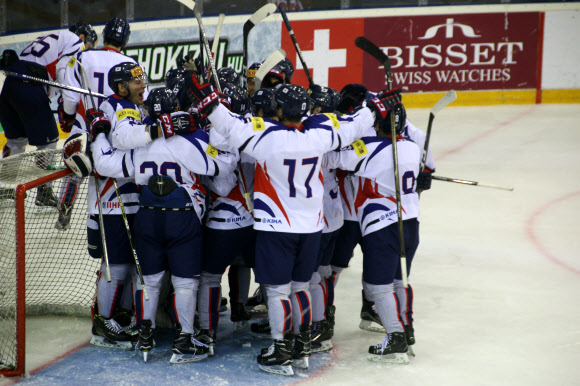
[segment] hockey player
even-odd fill
[[[259,62],[255,62],[257,63],[254,63],[248,68],[247,73],[247,89],[248,95],[252,98],[254,94],[255,90],[255,75],[261,64]]]
[[[69,30],[70,31],[79,36],[79,37],[83,42],[86,50],[91,49],[96,47],[98,41],[98,37],[95,31],[91,25],[87,23],[82,22],[78,22],[70,27]]]
[[[7,139],[3,149],[3,158],[25,152],[27,144],[36,146],[38,150],[55,149],[59,138],[57,125],[50,107],[49,96],[53,91],[38,84],[9,77],[5,82],[0,98],[0,120]],[[63,30],[39,37],[25,48],[18,57],[12,49],[4,51],[0,64],[0,68],[9,71],[47,80],[62,82],[62,75],[69,56],[73,55],[84,48],[82,40],[73,32]],[[51,185],[43,185],[38,188],[36,200],[36,205],[53,207],[57,207],[57,200],[52,191]],[[49,158],[37,161],[39,167],[44,168],[55,161]]]
[[[123,62],[136,62],[131,58],[121,53],[121,49],[128,43],[130,32],[130,27],[126,20],[114,17],[105,26],[102,33],[104,42],[104,46],[100,49],[89,49],[81,52],[70,58],[64,74],[64,82],[68,85],[80,88],[87,88],[93,91],[106,95],[114,94],[108,83],[108,72],[114,66]],[[91,102],[84,103],[80,93],[64,90],[59,100],[58,113],[61,129],[65,132],[79,133],[86,132],[85,121],[85,110],[91,106]],[[67,180],[62,186],[58,205],[59,215],[54,227],[59,230],[68,230],[75,196],[80,180],[73,178]],[[77,23],[73,28],[81,34],[86,34],[92,39],[97,37],[93,30],[94,37],[86,27],[87,23]],[[94,97],[94,102],[98,107],[103,100]]]
[[[301,86],[283,85],[276,90],[277,114],[281,122],[258,118],[246,119],[229,112],[220,104],[217,95],[209,84],[200,85],[195,77],[188,77],[189,91],[199,110],[207,114],[216,132],[224,136],[232,146],[239,148],[256,159],[256,166],[254,188],[255,227],[257,231],[256,252],[256,280],[265,287],[268,294],[268,310],[274,343],[257,357],[259,366],[263,371],[286,375],[293,375],[291,363],[307,369],[310,352],[310,308],[309,281],[314,270],[323,225],[322,214],[323,185],[321,174],[321,157],[325,152],[339,148],[350,140],[361,136],[365,128],[372,125],[373,117],[369,109],[362,109],[359,113],[347,120],[319,114],[301,122],[302,117],[307,114],[309,103],[307,93]],[[289,336],[284,334],[292,326],[296,338],[293,344]]]
[[[361,244],[363,253],[363,287],[367,297],[374,301],[378,314],[387,333],[383,343],[369,347],[369,359],[392,363],[408,363],[408,345],[404,323],[399,314],[399,305],[395,289],[395,281],[401,281],[400,253],[395,202],[394,166],[393,164],[390,113],[394,114],[397,135],[403,134],[406,120],[406,113],[400,99],[400,89],[386,93],[381,92],[369,102],[378,115],[375,125],[377,136],[361,138],[339,152],[326,154],[327,160],[331,166],[353,171],[366,179],[362,188],[362,198],[357,206],[357,215],[362,234]],[[398,159],[404,224],[404,233],[408,273],[418,244],[418,227],[419,205],[416,184],[421,156],[421,149],[414,143],[399,136],[397,140]]]

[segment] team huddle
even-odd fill
[[[46,42],[51,40],[73,49],[59,51],[59,57],[38,62],[52,80],[107,96],[82,98],[78,92],[63,89],[58,111],[61,128],[70,134],[62,149],[65,162],[74,172],[56,197],[48,186],[36,201],[59,209],[56,229],[67,231],[79,183],[88,177],[87,234],[89,255],[103,262],[97,288],[91,344],[103,347],[140,350],[146,362],[155,345],[156,313],[161,304],[167,305],[175,330],[171,363],[191,363],[219,354],[217,332],[222,304],[221,281],[227,271],[230,289],[230,308],[234,331],[244,330],[259,306],[267,308],[267,317],[249,326],[251,334],[274,341],[256,358],[261,371],[293,376],[293,367],[308,369],[310,355],[331,350],[336,308],[334,293],[341,271],[347,267],[357,244],[361,246],[363,258],[361,329],[386,333],[383,342],[368,348],[369,360],[408,364],[414,342],[412,286],[405,286],[401,268],[395,170],[398,166],[403,236],[408,274],[419,243],[419,193],[430,188],[434,163],[429,153],[424,170],[420,168],[426,134],[408,122],[399,89],[371,93],[361,84],[347,84],[339,91],[312,84],[307,89],[291,83],[294,68],[287,58],[268,70],[258,90],[253,82],[261,63],[254,63],[241,78],[232,68],[221,68],[214,77],[199,59],[187,55],[166,76],[166,86],[149,90],[146,75],[139,63],[121,53],[130,37],[130,26],[124,19],[114,18],[103,29],[104,48],[81,48],[96,45],[96,35],[89,24],[81,23],[74,29],[38,39],[7,65],[20,72],[30,72],[30,55],[41,60]],[[25,125],[16,135],[9,134],[4,111],[0,110],[0,119],[8,137],[4,157],[22,151],[27,136],[31,145],[50,147],[57,144],[29,134]],[[252,269],[259,288],[254,297],[248,297]],[[397,145],[398,165],[393,160],[393,142]],[[41,104],[43,87],[35,86]]]

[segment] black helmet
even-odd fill
[[[79,36],[84,33],[85,37],[85,42],[91,43],[95,46],[98,41],[98,37],[95,31],[91,25],[87,23],[82,22],[78,22],[70,27],[69,30]]]
[[[111,89],[117,94],[119,94],[118,83],[124,83],[126,88],[129,88],[127,83],[131,80],[146,80],[146,76],[143,71],[143,70],[137,63],[131,62],[123,62],[116,65],[111,68],[108,73],[108,84]]]
[[[217,74],[220,85],[223,88],[227,83],[235,85],[239,85],[240,83],[240,77],[237,72],[236,73],[234,69],[228,67],[224,67],[217,70]]]
[[[117,46],[121,47],[126,45],[129,39],[130,33],[130,28],[129,23],[124,19],[115,17],[105,24],[103,31],[103,35],[106,42],[113,42]]]
[[[317,85],[311,85],[310,90],[310,98],[312,103],[311,108],[312,110],[316,107],[321,107],[323,113],[331,113],[335,111],[339,101],[336,96],[336,94],[340,95],[338,92],[330,88]]]
[[[230,110],[234,113],[242,115],[246,113],[249,108],[249,98],[247,92],[239,86],[231,83],[227,83],[222,86],[222,93],[226,95],[230,98]]]
[[[145,103],[147,109],[150,117],[155,120],[159,118],[161,114],[171,113],[179,110],[179,104],[176,96],[171,89],[163,87],[152,89]]]
[[[402,103],[401,94],[401,88],[389,91],[381,91],[373,98],[369,102],[367,106],[375,111],[376,118],[379,124],[379,130],[389,137],[391,134],[391,111],[394,115],[395,121],[395,132],[398,134],[402,134],[406,124],[406,111]]]
[[[250,66],[247,71],[247,77],[248,79],[252,79],[255,78],[255,75],[258,69],[260,68],[261,64],[262,63],[256,62],[251,65]]]
[[[366,99],[368,91],[364,85],[360,84],[349,84],[344,86],[340,93],[342,96],[342,100],[338,106],[337,105],[337,110],[344,114],[352,112],[352,110],[361,105],[364,100]]]
[[[294,72],[294,68],[291,61],[287,58],[285,58],[277,64],[277,66],[281,72],[286,74],[285,81],[286,79],[286,83],[290,83],[290,81],[292,77]]]
[[[306,115],[309,108],[309,98],[305,89],[301,86],[289,84],[283,84],[275,92],[275,99],[277,106],[282,108],[283,115],[288,119],[298,119]]]
[[[261,107],[264,117],[271,117],[276,116],[276,104],[274,96],[274,90],[267,88],[262,88],[254,93],[252,100],[252,112],[255,117]]]

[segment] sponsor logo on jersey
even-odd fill
[[[226,223],[232,223],[244,221],[246,219],[245,216],[241,216],[237,217],[229,218],[226,220]]]
[[[336,130],[337,130],[341,127],[340,126],[339,122],[335,114],[331,113],[322,113],[326,116],[331,120],[333,128]]]
[[[263,119],[259,117],[252,117],[251,119],[253,126],[253,130],[256,131],[261,131],[265,130],[265,123]]]
[[[218,150],[215,148],[210,144],[208,144],[208,146],[206,150],[206,154],[207,154],[213,158],[215,158],[218,154]]]
[[[261,222],[263,223],[270,224],[282,224],[282,221],[278,219],[270,219],[262,218]]]
[[[131,117],[137,120],[140,120],[141,118],[140,114],[137,110],[133,109],[123,109],[123,110],[116,112],[117,119],[120,121],[125,118],[130,117]]]
[[[103,202],[102,205],[104,209],[116,209],[120,208],[119,202]]]
[[[365,144],[362,140],[359,139],[352,143],[352,146],[356,153],[358,157],[368,154],[368,150]]]
[[[74,67],[75,62],[75,58],[76,57],[72,56],[67,65],[72,68],[73,67]]]

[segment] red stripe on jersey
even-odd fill
[[[254,180],[254,188],[255,192],[262,193],[266,195],[278,206],[280,210],[283,214],[287,221],[289,226],[291,226],[289,219],[279,198],[274,188],[271,183],[268,175],[267,174],[267,168],[265,164],[266,172],[264,171],[259,163],[256,163],[255,173]]]
[[[45,66],[46,69],[51,79],[51,80],[56,81],[56,65],[58,61],[59,60],[56,60],[51,63]]]
[[[108,191],[113,185],[113,179],[111,178],[109,178],[103,188],[100,193],[101,197],[102,197],[104,193]],[[95,203],[95,207],[97,207],[98,203],[98,199]],[[94,177],[97,178],[99,177]]]
[[[359,184],[354,205],[356,214],[358,213],[358,209],[365,203],[367,199],[379,198],[383,198],[383,196],[377,193],[374,189],[369,179],[365,179],[363,184]]]
[[[347,181],[347,177],[338,177],[338,173],[337,176],[339,180],[339,188],[342,198],[344,201],[346,205],[350,215],[352,215],[351,206],[345,191],[345,185]]]

